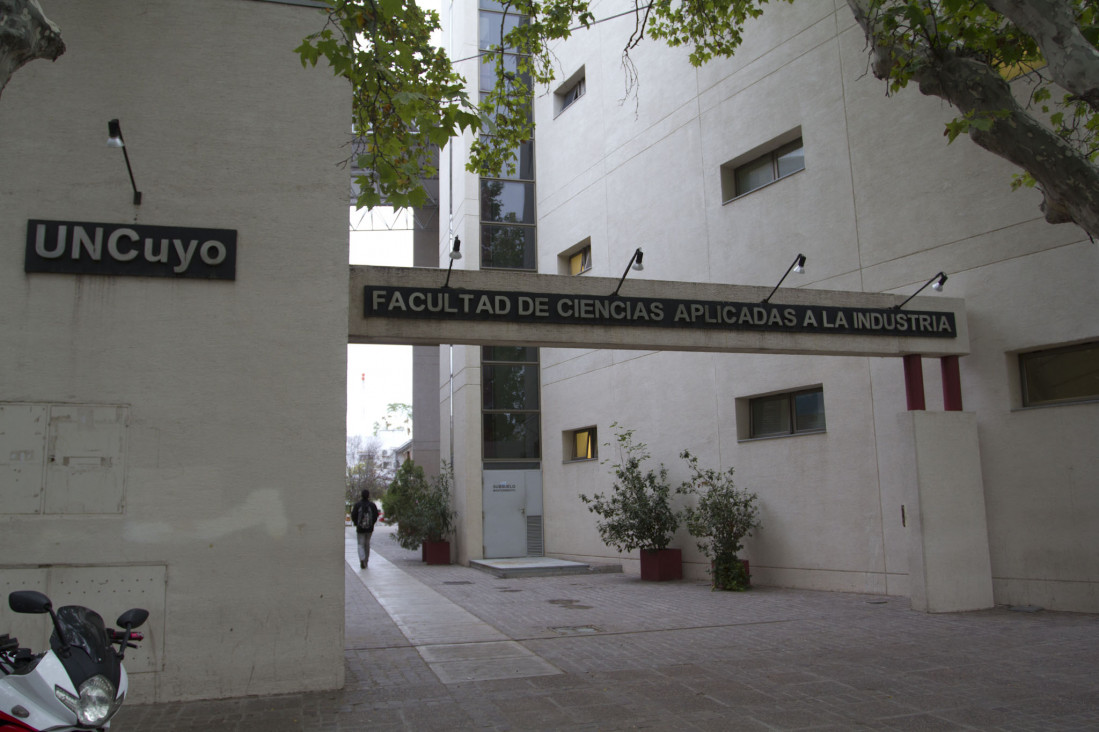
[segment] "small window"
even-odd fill
[[[570,431],[565,433],[566,447],[566,460],[571,461],[594,460],[598,458],[597,439],[597,431],[595,427],[589,427]]]
[[[592,269],[592,256],[591,237],[586,238],[558,254],[558,274],[569,276],[579,275],[588,272]]]
[[[592,268],[591,259],[591,247],[589,245],[572,255],[569,259],[569,275],[577,275],[588,271]]]
[[[1099,341],[1073,346],[1036,351],[1019,355],[1020,374],[1022,386],[1023,406],[1037,406],[1074,403],[1099,400]]]
[[[560,114],[585,94],[586,88],[584,67],[581,67],[581,69],[567,80],[566,80],[555,94],[555,114]]]
[[[826,428],[822,386],[812,389],[801,390],[754,398],[749,400],[750,421],[750,438],[785,436],[797,434],[823,432]]]
[[[799,137],[794,140],[746,161],[735,161],[722,166],[721,173],[722,195],[725,202],[756,190],[799,171],[805,169],[803,140]]]

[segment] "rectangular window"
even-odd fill
[[[479,14],[479,49],[484,50],[503,48],[503,40],[511,30],[521,25],[526,25],[528,21],[527,17],[513,12],[498,13],[482,10]]]
[[[1073,346],[1035,351],[1018,355],[1023,396],[1023,406],[1035,406],[1076,403],[1099,400],[1099,341]]]
[[[580,71],[563,84],[560,90],[555,93],[555,114],[559,114],[565,110],[585,94],[586,87],[583,67]]]
[[[492,413],[484,412],[483,417],[483,432],[484,456],[485,461],[498,460],[540,460],[540,417],[538,413]]]
[[[534,183],[505,180],[482,179],[480,184],[481,190],[481,221],[488,222],[534,224]]]
[[[521,365],[483,364],[482,372],[483,408],[487,410],[537,410],[539,406],[539,370],[537,364]]]
[[[565,457],[567,461],[594,460],[598,458],[597,439],[597,431],[594,426],[581,429],[573,430],[565,433],[566,445]]]
[[[749,434],[750,438],[781,436],[825,431],[826,427],[822,386],[816,388],[783,393],[749,399],[750,425]]]
[[[513,226],[483,225],[481,239],[481,268],[499,268],[528,270],[532,271],[536,269],[535,254],[535,228],[531,226]]]
[[[768,185],[805,168],[803,143],[802,138],[798,138],[751,159],[734,161],[723,166],[721,170],[721,182],[723,201],[728,201]]]
[[[483,347],[482,352],[482,421],[483,459],[489,461],[540,460],[540,399],[539,352],[537,348],[523,347]]]
[[[526,141],[511,149],[514,155],[514,170],[508,170],[506,164],[503,170],[496,172],[495,178],[523,180],[534,180],[534,146],[532,141]],[[491,141],[491,137],[483,134],[481,138],[486,145]]]
[[[482,93],[490,91],[495,87],[496,81],[497,63],[498,53],[487,53],[482,56],[479,77],[479,88]],[[518,70],[518,56],[511,54],[505,54],[503,67],[504,73],[516,74]],[[524,77],[524,81],[527,87],[530,87],[529,79]]]
[[[569,257],[569,275],[577,275],[588,271],[592,269],[591,257],[591,247],[589,245]]]

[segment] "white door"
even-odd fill
[[[527,474],[533,471],[513,470],[497,470],[483,472],[483,530],[484,558],[506,558],[527,556]]]

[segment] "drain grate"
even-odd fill
[[[598,627],[589,625],[584,626],[571,626],[553,627],[550,629],[561,635],[576,635],[593,634],[603,632]]]
[[[567,599],[556,599],[552,600],[547,600],[548,603],[557,605],[569,609],[591,609],[593,606],[579,604],[579,600]]]

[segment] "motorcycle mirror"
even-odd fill
[[[116,624],[121,627],[126,628],[127,630],[141,626],[147,620],[149,613],[146,609],[134,608],[125,612],[117,619]]]
[[[49,613],[52,609],[52,604],[49,598],[44,594],[40,592],[28,590],[16,591],[9,594],[9,606],[11,610],[17,613],[34,614],[40,614]]]

